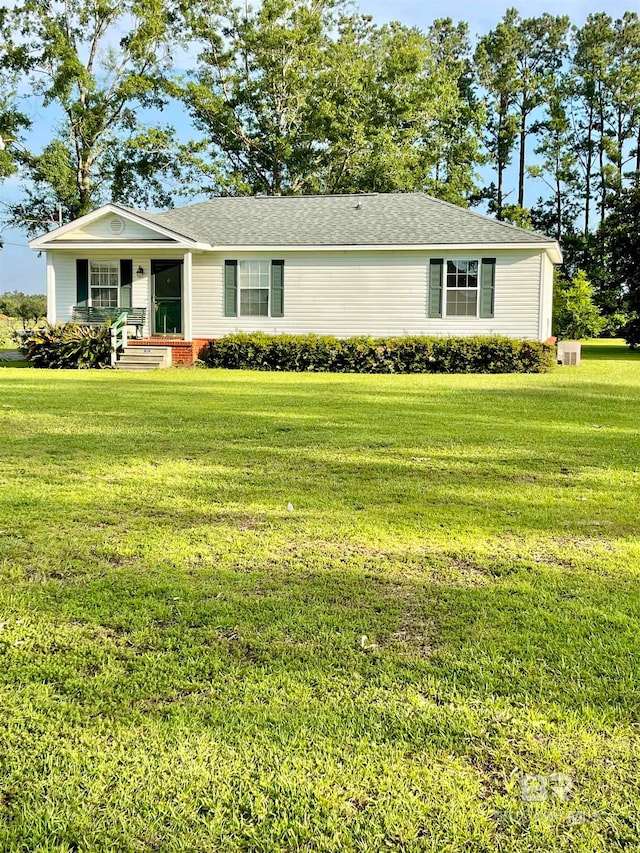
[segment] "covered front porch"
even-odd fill
[[[129,336],[138,340],[157,336],[182,341],[191,341],[192,312],[191,307],[192,273],[192,252],[184,252],[182,256],[128,259],[115,258],[103,252],[97,257],[75,258],[76,300],[72,307],[70,321],[89,325],[111,325],[125,313]]]
[[[192,342],[192,300],[193,254],[209,248],[194,237],[165,226],[155,216],[112,205],[106,206],[31,242],[31,246],[47,253],[47,272],[48,320],[53,324],[73,321],[93,325],[112,324],[125,312],[127,336],[133,340],[147,341],[159,337],[181,342]]]

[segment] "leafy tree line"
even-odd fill
[[[634,280],[619,256],[620,226],[640,184],[640,19],[632,11],[615,20],[604,12],[593,14],[578,28],[566,17],[546,13],[528,19],[509,8],[495,27],[472,44],[467,24],[441,18],[425,30],[397,22],[380,26],[346,0],[264,0],[255,8],[230,0],[22,0],[0,8],[0,179],[18,170],[25,187],[22,200],[9,208],[8,222],[35,233],[60,203],[68,220],[110,199],[136,206],[165,207],[192,194],[310,193],[422,190],[461,205],[484,203],[499,218],[554,234],[564,246],[567,281],[584,269],[600,308],[612,319],[634,308]],[[26,90],[37,107],[55,107],[59,119],[41,150],[25,146],[33,111]],[[183,105],[187,126],[178,130],[166,122],[163,111],[171,101]],[[492,174],[487,186],[480,183],[480,174]],[[545,191],[533,199],[533,182]]]
[[[47,309],[47,303],[46,296],[28,294],[18,291],[12,291],[0,294],[0,314],[4,315],[12,319],[20,319],[25,330],[30,323],[36,323],[46,315]]]

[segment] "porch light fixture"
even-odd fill
[[[136,271],[137,273],[137,275],[141,276],[144,274],[144,270],[142,266],[139,266]]]

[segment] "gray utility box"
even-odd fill
[[[578,341],[559,341],[557,344],[557,357],[558,363],[564,366],[579,366],[581,359],[581,343]]]

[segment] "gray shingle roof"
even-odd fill
[[[550,244],[554,239],[507,224],[420,193],[399,194],[353,194],[318,196],[244,197],[222,197],[157,214],[136,211],[140,216],[190,238],[213,245],[238,246],[390,245],[503,244]]]

